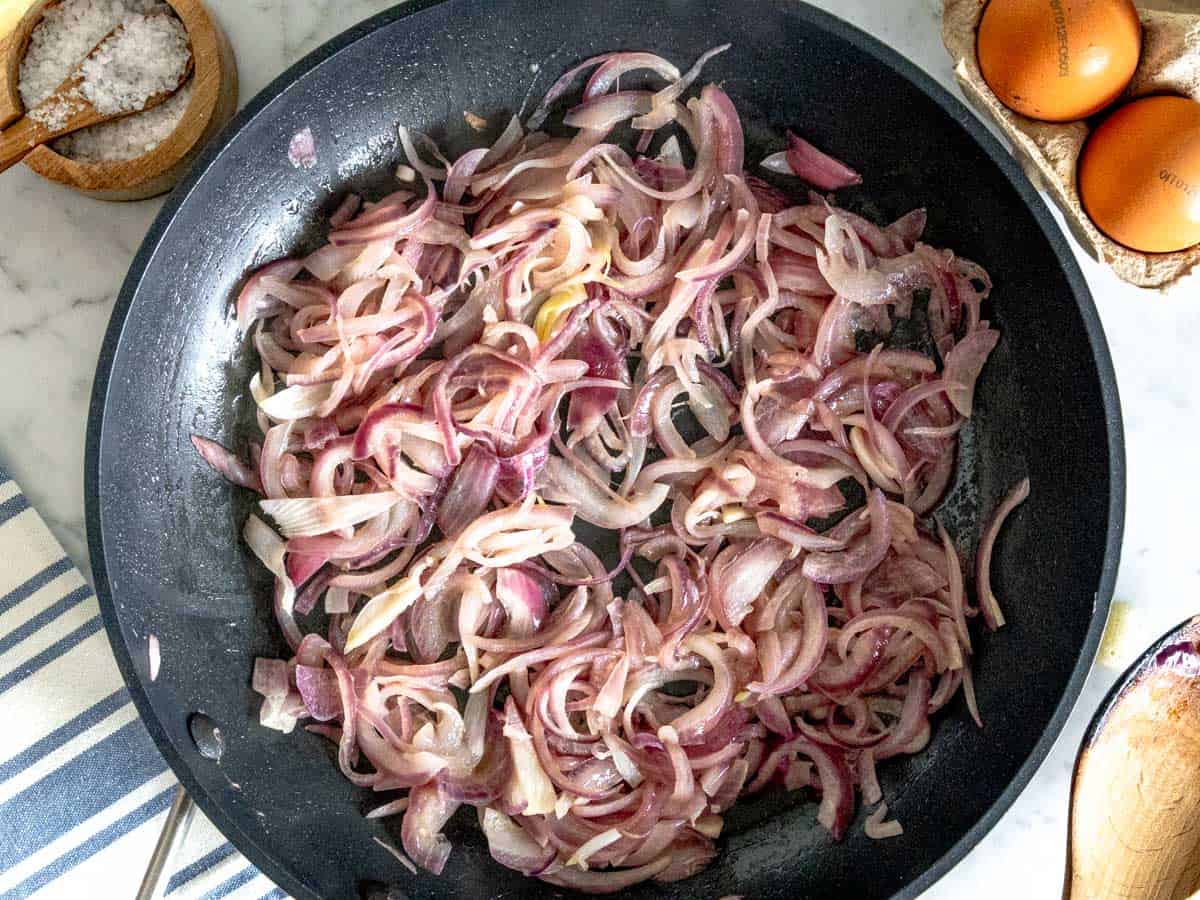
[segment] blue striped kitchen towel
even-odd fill
[[[12,479],[0,467],[0,898],[51,898],[134,897],[178,784],[138,717],[113,658],[93,592]],[[287,896],[249,864],[198,811],[174,862],[167,895],[172,900],[187,898],[254,900]]]

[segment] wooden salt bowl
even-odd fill
[[[46,144],[38,147],[24,159],[25,164],[44,177],[98,199],[114,201],[140,200],[169,191],[186,171],[201,148],[231,118],[237,104],[237,71],[233,51],[226,37],[200,0],[164,0],[176,13],[188,33],[194,60],[192,91],[185,113],[173,133],[147,153],[129,160],[88,162],[65,157]],[[25,112],[18,93],[19,71],[33,29],[40,21],[45,9],[57,0],[35,0],[9,35],[0,39],[0,128],[6,127]]]

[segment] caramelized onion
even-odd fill
[[[875,765],[926,746],[932,714],[961,689],[976,721],[969,623],[975,601],[989,629],[1004,623],[988,577],[993,547],[1005,518],[1029,491],[1023,480],[994,513],[977,551],[976,597],[969,596],[955,543],[926,517],[953,479],[957,442],[985,362],[1001,338],[979,311],[991,285],[980,266],[922,243],[923,208],[882,227],[814,195],[798,199],[745,173],[743,129],[731,99],[715,84],[691,90],[718,46],[685,71],[648,52],[607,53],[582,62],[553,85],[527,127],[514,117],[497,142],[448,160],[432,140],[400,128],[404,184],[374,203],[350,196],[335,209],[328,244],[304,258],[274,261],[249,277],[235,309],[261,360],[249,386],[263,434],[244,459],[197,435],[197,454],[230,482],[262,494],[261,508],[283,535],[251,515],[244,540],[275,578],[273,609],[291,658],[256,662],[251,686],[262,695],[262,724],[288,732],[298,723],[338,744],[338,767],[355,786],[403,793],[369,815],[402,815],[400,863],[440,873],[453,851],[442,827],[461,804],[473,805],[495,861],[563,888],[602,893],[689,877],[714,859],[725,813],[743,794],[775,787],[819,795],[818,822],[840,839],[862,794],[872,806],[882,799]],[[856,171],[789,132],[787,149],[761,163],[825,191],[862,182]],[[929,292],[930,353],[883,346],[919,290]],[[569,107],[562,138],[537,130],[551,107]],[[900,833],[881,805],[867,825],[873,838]],[[619,146],[614,127],[642,130],[634,149]],[[594,529],[610,531],[615,552],[601,560]],[[584,73],[589,77],[577,103],[563,100]],[[323,596],[328,625],[308,616]]]

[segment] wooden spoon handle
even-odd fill
[[[23,159],[39,145],[50,142],[58,137],[105,120],[90,103],[77,94],[71,92],[76,82],[69,80],[55,93],[34,108],[34,112],[57,107],[56,112],[61,120],[56,128],[49,127],[32,114],[26,114],[0,134],[0,173]]]
[[[26,115],[15,122],[12,126],[0,133],[0,174],[22,160],[40,144],[52,138],[52,134],[45,127]]]
[[[1196,640],[1200,630],[1193,619],[1194,633],[1184,633],[1179,641],[1161,648],[1148,668],[1127,685],[1103,720],[1091,729],[1077,764],[1072,791],[1065,897],[1071,900],[1182,900],[1200,892],[1200,660]]]

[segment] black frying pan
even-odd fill
[[[1113,372],[1092,301],[1066,243],[1015,162],[961,105],[900,56],[839,21],[792,0],[744,3],[623,0],[554,2],[409,2],[364,24],[305,58],[254,100],[196,165],[152,227],[123,287],[101,356],[89,425],[87,495],[91,558],[108,631],[137,706],[161,750],[198,804],[247,857],[298,898],[350,898],[362,893],[416,897],[543,896],[555,890],[495,865],[467,814],[447,831],[456,847],[443,877],[411,876],[370,839],[387,828],[361,818],[369,799],[342,779],[322,738],[262,730],[248,681],[254,657],[284,650],[268,610],[269,579],[237,538],[251,501],[207,469],[188,443],[193,431],[242,448],[253,426],[243,389],[255,360],[235,330],[230,298],[249,268],[320,238],[309,224],[348,187],[375,193],[401,155],[393,134],[396,121],[430,132],[457,153],[480,139],[463,125],[463,109],[486,115],[494,129],[576,60],[613,48],[653,49],[684,65],[713,44],[730,41],[734,49],[710,62],[703,76],[723,83],[747,123],[748,161],[782,145],[782,128],[791,126],[865,174],[866,185],[844,194],[848,204],[884,222],[922,203],[929,208],[928,240],[985,264],[997,283],[987,314],[1004,336],[982,379],[956,485],[940,515],[955,535],[972,542],[980,518],[1021,475],[1032,479],[1032,497],[1007,528],[994,563],[994,583],[1008,610],[1009,627],[978,642],[977,681],[986,730],[971,725],[959,700],[940,718],[926,753],[882,767],[884,794],[906,830],[902,838],[873,843],[855,826],[840,845],[814,824],[814,805],[799,795],[773,794],[737,805],[715,864],[691,881],[630,891],[638,897],[913,897],[963,856],[1001,816],[1047,752],[1078,694],[1104,623],[1116,569],[1123,510],[1122,438]],[[229,745],[220,765],[200,757],[187,732],[188,715],[199,709],[215,718]],[[310,171],[292,167],[285,156],[290,137],[305,125],[315,134],[320,160]],[[159,637],[164,665],[156,683],[147,678],[146,636]]]

